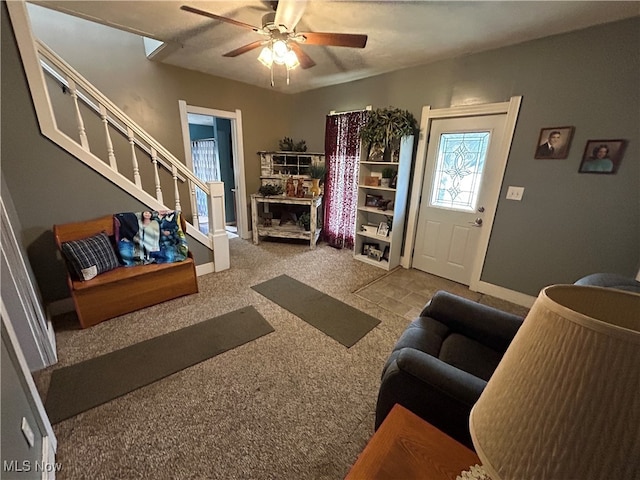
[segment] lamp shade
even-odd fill
[[[487,473],[495,480],[640,479],[640,294],[606,288],[569,285],[555,285],[543,289],[472,411],[470,417],[470,429],[473,443]]]

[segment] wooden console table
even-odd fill
[[[453,480],[464,471],[469,470],[471,466],[482,463],[477,455],[472,451],[397,403],[371,439],[344,480]]]
[[[283,238],[304,239],[310,241],[310,248],[314,249],[322,229],[318,227],[318,212],[322,204],[322,196],[312,197],[306,198],[289,197],[282,195],[265,197],[259,194],[252,194],[251,199],[253,230],[253,243],[258,245],[260,236],[267,236]],[[289,205],[301,205],[309,208],[310,218],[310,230],[306,231],[301,227],[295,224],[275,225],[276,221],[270,226],[266,226],[262,224],[260,216],[260,208],[267,209],[270,204]]]

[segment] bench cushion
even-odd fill
[[[61,244],[61,249],[69,263],[77,279],[84,281],[90,280],[100,274],[114,269],[119,266],[119,262],[114,250],[108,237],[103,231],[101,233],[87,238],[65,242]]]

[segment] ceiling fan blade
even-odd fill
[[[212,19],[242,27],[250,29],[256,32],[260,31],[260,28],[229,18],[221,16],[202,10],[187,5],[183,5],[179,8],[188,12],[193,13],[207,17]]]
[[[344,47],[361,48],[365,47],[368,39],[368,35],[358,34],[346,34],[338,33],[316,32],[299,32],[298,35],[304,36],[306,40],[304,43],[312,45],[339,46]]]
[[[274,23],[277,25],[283,25],[287,27],[288,31],[293,31],[303,15],[306,8],[307,0],[278,0]]]
[[[295,53],[298,58],[300,65],[302,69],[307,69],[312,67],[316,65],[316,64],[302,49],[298,44],[294,42],[290,42],[289,45]]]
[[[257,48],[261,46],[264,42],[262,39],[257,41],[253,42],[226,53],[222,56],[227,57],[235,57],[239,55],[243,54]]]

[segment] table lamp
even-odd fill
[[[472,411],[470,417],[470,429],[473,442],[485,472],[494,480],[640,479],[640,294],[598,287],[567,285],[555,285],[543,289]]]

